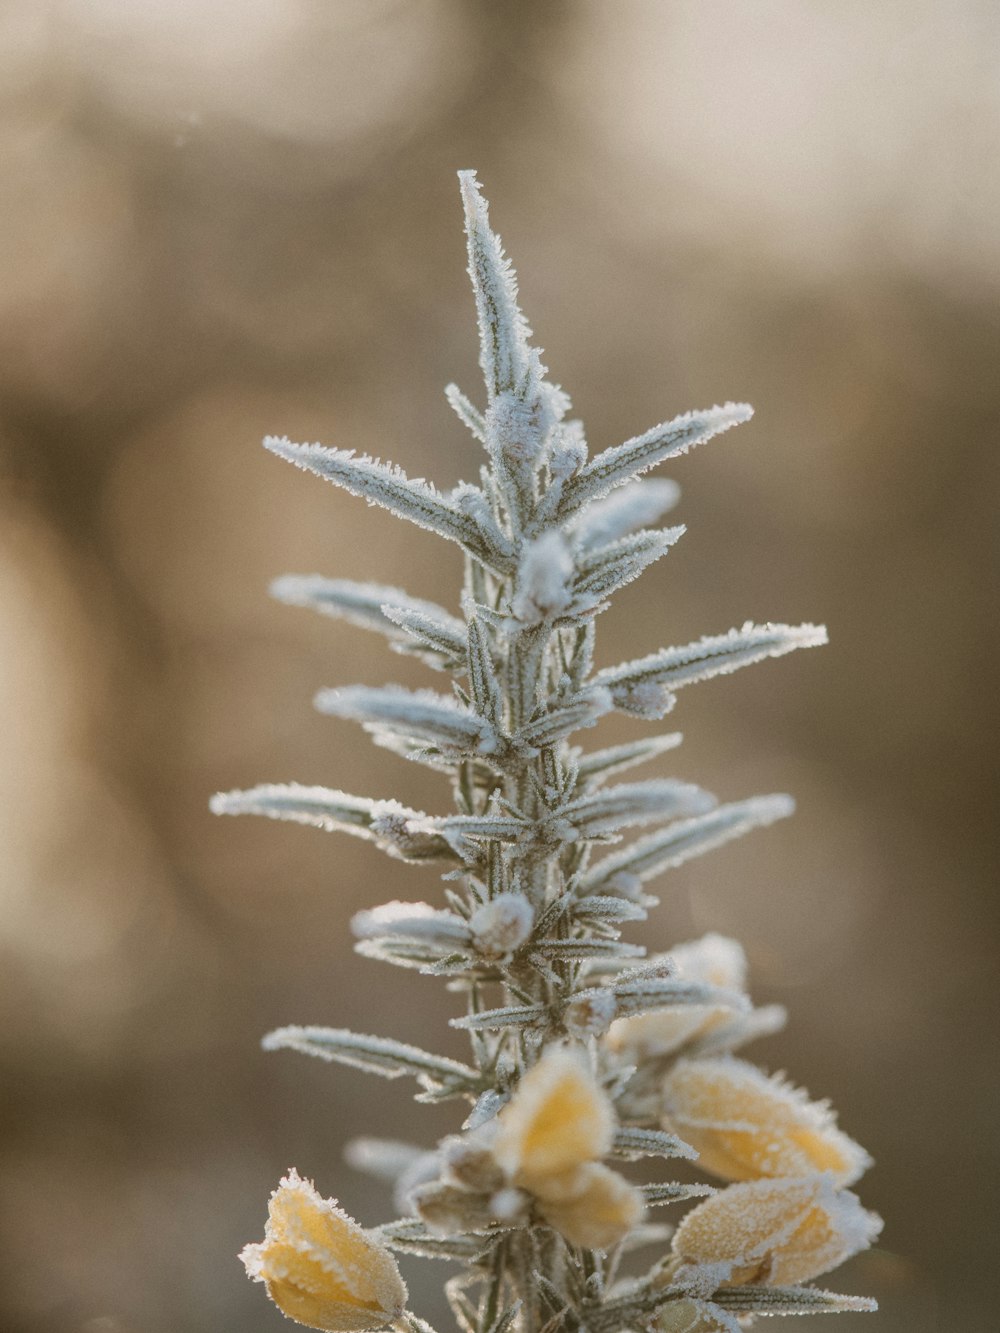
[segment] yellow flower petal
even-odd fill
[[[538,1207],[543,1219],[572,1244],[586,1248],[606,1250],[621,1241],[643,1217],[644,1202],[638,1190],[622,1177],[602,1164],[591,1163],[581,1167],[576,1175],[577,1192],[569,1197],[550,1198],[539,1194]]]
[[[393,1256],[331,1200],[326,1200],[293,1169],[271,1196],[264,1242],[247,1245],[240,1255],[250,1277],[265,1282],[269,1296],[287,1316],[307,1326],[333,1333],[358,1333],[383,1326],[401,1316],[408,1295]]]
[[[493,1148],[495,1158],[512,1180],[535,1193],[536,1182],[566,1173],[581,1164],[602,1157],[611,1146],[615,1125],[614,1109],[582,1059],[565,1049],[551,1048],[523,1078],[510,1103],[499,1116],[499,1130]]]
[[[699,1151],[699,1165],[728,1180],[740,1181],[765,1177],[794,1177],[828,1171],[839,1186],[853,1184],[872,1162],[866,1151],[836,1127],[833,1113],[822,1103],[810,1102],[806,1094],[773,1077],[769,1077],[751,1063],[732,1058],[679,1061],[663,1083],[665,1124]]]
[[[731,1016],[733,1011],[723,1006],[680,1006],[614,1020],[605,1039],[611,1051],[631,1059],[640,1059],[653,1055],[670,1053],[698,1036],[703,1036]],[[740,992],[745,986],[747,965],[743,948],[735,941],[710,932],[701,939],[676,946],[669,955],[681,980],[701,982]]]
[[[720,1266],[729,1271],[726,1286],[753,1283],[783,1285],[803,1283],[831,1269],[872,1243],[882,1227],[879,1217],[864,1210],[854,1193],[838,1191],[828,1174],[799,1179],[761,1180],[730,1186],[697,1206],[681,1220],[673,1240],[673,1253],[686,1264]]]

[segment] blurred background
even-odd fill
[[[262,1231],[268,1190],[292,1163],[368,1225],[389,1218],[388,1196],[341,1163],[344,1140],[365,1131],[429,1141],[455,1126],[455,1108],[414,1107],[407,1088],[258,1048],[260,1034],[281,1023],[326,1021],[462,1052],[445,1023],[456,1002],[434,982],[353,956],[346,921],[363,904],[439,894],[435,873],[394,864],[361,843],[264,821],[212,820],[206,802],[214,789],[297,779],[444,811],[445,781],[363,744],[359,730],[311,712],[316,689],[359,680],[423,683],[424,674],[364,633],[268,601],[268,579],[286,571],[372,578],[456,604],[460,565],[454,551],[264,454],[264,432],[368,450],[446,485],[474,475],[480,459],[440,393],[449,378],[480,396],[455,169],[478,167],[545,357],[600,449],[678,412],[731,398],[755,403],[756,420],[677,463],[685,541],[601,620],[601,665],[753,619],[827,621],[832,645],[685,692],[672,719],[688,736],[671,769],[730,798],[779,789],[797,795],[798,817],[675,872],[643,939],[654,949],[714,928],[746,942],[757,998],[789,1005],[791,1026],[757,1053],[839,1107],[842,1123],[879,1161],[861,1193],[886,1219],[884,1245],[830,1279],[840,1289],[877,1293],[885,1313],[836,1325],[892,1333],[995,1328],[996,966],[994,689],[1000,235],[1000,10],[993,0],[575,0],[156,0],[0,0],[0,668],[4,717],[0,764],[1,1327],[11,1333],[265,1333],[285,1326],[233,1257]],[[437,1266],[406,1265],[419,1313],[442,1320]],[[638,734],[625,720],[600,739]]]

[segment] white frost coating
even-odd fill
[[[480,362],[490,399],[505,389],[524,392],[530,377],[531,361],[528,343],[531,331],[517,303],[517,280],[510,261],[505,257],[499,237],[490,229],[487,202],[483,199],[474,171],[465,170],[458,173],[464,210],[468,250],[468,271],[474,288],[480,341]]]
[[[578,994],[567,1006],[564,1016],[564,1021],[568,1032],[578,1040],[605,1035],[617,1013],[617,1000],[613,990],[606,988],[600,988]]]
[[[413,597],[395,586],[328,578],[315,574],[311,575],[287,575],[274,580],[270,586],[270,595],[287,605],[306,607],[362,627],[377,630],[391,638],[405,637],[398,633],[398,626],[383,610],[384,606],[420,614],[436,622],[461,639],[464,632],[463,622],[434,603]]]
[[[333,789],[294,784],[263,784],[248,790],[218,793],[210,800],[210,808],[214,814],[234,815],[251,814],[308,825],[327,831],[345,832],[372,842],[387,854],[406,860],[449,859],[451,847],[443,833],[439,832],[425,813],[408,808],[394,800],[376,800],[353,796]]]
[[[650,526],[676,505],[680,496],[680,487],[671,480],[657,478],[636,481],[626,485],[604,499],[591,504],[571,526],[586,550],[611,542],[636,530]]]
[[[805,1176],[819,1170],[827,1171],[838,1186],[853,1185],[873,1162],[865,1150],[839,1129],[828,1103],[811,1101],[808,1094],[787,1082],[782,1075],[769,1076],[748,1061],[727,1057],[678,1061],[662,1084],[664,1113],[669,1127],[699,1148],[705,1168],[728,1179]]]
[[[359,685],[321,691],[315,697],[315,707],[322,713],[361,722],[367,728],[383,728],[418,744],[427,743],[462,752],[492,753],[498,742],[488,722],[461,706],[451,697],[428,690],[411,691],[399,686],[369,687]]]
[[[452,912],[435,909],[426,903],[393,901],[374,908],[359,911],[351,919],[352,933],[359,939],[377,939],[389,936],[405,936],[445,944],[466,944],[469,938],[469,927],[461,917]]]
[[[593,501],[604,498],[613,490],[629,482],[666,459],[687,453],[691,448],[751,418],[754,410],[747,404],[728,403],[705,410],[689,412],[652,428],[644,434],[601,452],[578,472],[566,490],[560,514],[565,519]]]
[[[794,800],[785,794],[773,794],[724,805],[699,818],[677,822],[661,832],[642,838],[621,851],[603,857],[581,877],[580,893],[600,892],[620,885],[623,876],[635,881],[637,886],[663,872],[743,835],[755,828],[764,827],[794,812]]]
[[[524,625],[536,625],[555,618],[569,606],[571,599],[571,582],[574,570],[572,555],[562,535],[556,531],[551,531],[526,545],[519,566],[516,592],[512,602],[513,615]]]
[[[504,892],[478,908],[471,917],[469,924],[477,950],[486,956],[497,957],[509,955],[529,938],[534,920],[534,911],[528,899],[520,892]]]
[[[830,1175],[818,1174],[802,1179],[757,1180],[730,1186],[700,1204],[683,1218],[673,1239],[674,1254],[692,1268],[690,1279],[697,1280],[699,1269],[711,1271],[713,1280],[718,1286],[718,1265],[728,1267],[727,1280],[736,1283],[760,1281],[780,1285],[809,1281],[872,1244],[881,1229],[881,1219],[863,1209],[856,1195],[846,1190],[837,1190]],[[675,1280],[685,1281],[680,1272]]]
[[[714,808],[715,797],[693,784],[671,779],[655,779],[648,781],[610,786],[561,808],[557,813],[558,818],[569,820],[575,827],[579,836],[592,837],[616,832],[622,829],[680,816],[700,814]]]
[[[446,493],[373,457],[280,439],[266,441],[279,456],[459,545],[464,553],[463,619],[392,587],[305,575],[278,580],[276,596],[379,631],[391,647],[451,676],[452,693],[357,685],[320,694],[320,710],[359,721],[377,744],[448,775],[458,813],[441,817],[324,788],[274,785],[214,798],[219,813],[257,813],[351,833],[406,861],[450,861],[442,898],[431,903],[392,902],[360,912],[352,922],[361,955],[442,978],[466,1006],[450,1023],[471,1041],[469,1066],[390,1039],[319,1027],[285,1027],[264,1040],[268,1049],[289,1048],[391,1078],[412,1076],[421,1102],[465,1101],[475,1108],[463,1127],[484,1126],[483,1138],[445,1141],[426,1154],[395,1143],[356,1148],[355,1160],[395,1178],[397,1207],[417,1215],[379,1230],[401,1252],[457,1260],[484,1286],[475,1293],[462,1277],[447,1289],[459,1325],[531,1333],[566,1316],[600,1333],[634,1327],[656,1333],[736,1333],[758,1316],[864,1307],[800,1285],[866,1243],[879,1224],[837,1187],[855,1178],[869,1159],[804,1095],[731,1057],[733,1048],[777,1026],[780,1009],[753,1010],[744,991],[746,961],[737,943],[712,934],[637,965],[646,951],[622,935],[657,902],[642,890],[651,876],[791,812],[789,797],[764,797],[712,810],[714,796],[672,778],[608,786],[611,776],[662,753],[680,738],[628,742],[585,756],[566,739],[611,709],[654,720],[672,709],[678,687],[825,640],[821,627],[763,624],[669,648],[594,674],[597,619],[617,591],[666,552],[684,529],[656,526],[678,496],[673,481],[637,478],[751,415],[741,403],[685,414],[589,458],[582,423],[568,419],[569,399],[545,374],[517,300],[517,284],[471,172],[461,184],[486,393],[472,399],[449,385],[447,401],[486,453],[475,460],[477,485],[461,481]],[[652,1232],[640,1224],[643,1208],[707,1196],[681,1223],[676,1248],[644,1276],[622,1283],[574,1250],[629,1248]],[[739,1184],[725,1190],[673,1180],[635,1186],[600,1160],[608,1149],[618,1158],[700,1154],[698,1166]],[[364,1311],[343,1322],[311,1307],[311,1325],[347,1333],[367,1330]],[[670,825],[603,855],[597,846],[653,820]],[[555,1229],[567,1245],[542,1243],[498,1230]],[[432,1331],[407,1311],[412,1333]]]
[[[825,626],[771,624],[757,625],[747,621],[740,630],[732,629],[723,635],[706,637],[685,646],[664,649],[640,659],[598,672],[596,680],[610,689],[614,698],[618,691],[632,689],[639,685],[655,684],[672,690],[688,684],[731,672],[769,657],[781,656],[796,649],[824,645],[828,640]]]
[[[486,429],[483,417],[464,393],[453,383],[449,383],[444,390],[446,400],[458,417],[478,442],[482,444],[486,444]]]

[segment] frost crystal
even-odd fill
[[[723,802],[682,778],[612,779],[677,747],[677,732],[584,749],[576,736],[611,711],[655,721],[675,708],[681,688],[827,641],[821,625],[750,624],[594,671],[595,625],[616,592],[668,555],[685,528],[655,526],[679,499],[674,481],[645,474],[752,416],[744,403],[684,413],[603,451],[591,452],[565,392],[550,382],[518,302],[518,285],[472,171],[459,175],[486,397],[479,405],[451,384],[446,398],[470,435],[471,481],[445,492],[391,464],[342,448],[267,438],[272,453],[462,548],[465,572],[462,591],[445,607],[387,585],[291,574],[272,585],[276,598],[380,633],[393,651],[414,656],[451,682],[439,691],[362,684],[321,691],[315,702],[321,714],[360,723],[376,744],[447,777],[456,808],[440,815],[319,785],[265,784],[212,798],[217,814],[259,814],[361,838],[393,858],[445,871],[440,897],[368,907],[351,920],[362,956],[444,979],[465,1009],[449,1021],[471,1041],[469,1064],[390,1038],[319,1026],[284,1026],[263,1039],[266,1050],[293,1050],[392,1079],[413,1078],[419,1102],[463,1101],[465,1120],[436,1146],[364,1138],[349,1147],[349,1163],[393,1183],[400,1219],[368,1233],[292,1172],[273,1194],[265,1241],[245,1248],[243,1262],[287,1315],[311,1327],[350,1333],[391,1324],[405,1333],[434,1333],[411,1311],[391,1251],[462,1264],[445,1288],[461,1333],[741,1333],[759,1316],[872,1309],[873,1303],[804,1285],[872,1242],[881,1224],[846,1190],[870,1164],[866,1153],[837,1128],[831,1111],[732,1053],[784,1023],[780,1006],[753,1007],[747,992],[747,960],[739,944],[712,933],[652,959],[621,934],[658,904],[646,887],[686,861],[790,815],[793,801],[781,793]],[[613,1161],[686,1157],[729,1183],[725,1188],[670,1180],[634,1185]],[[655,1243],[660,1253],[644,1277],[617,1279],[619,1255]],[[644,1221],[647,1208],[696,1204],[673,1230]]]

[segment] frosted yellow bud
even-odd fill
[[[617,1173],[600,1163],[588,1163],[573,1173],[573,1187],[567,1198],[562,1190],[557,1198],[539,1193],[538,1208],[544,1220],[573,1245],[594,1249],[608,1249],[624,1239],[643,1217],[644,1202],[638,1190]]]
[[[580,1057],[565,1049],[551,1048],[522,1080],[510,1103],[500,1114],[492,1152],[513,1183],[535,1196],[537,1208],[544,1220],[572,1244],[602,1250],[618,1244],[641,1219],[645,1206],[641,1195],[628,1181],[595,1160],[610,1151],[616,1123],[612,1104]]]
[[[872,1161],[863,1148],[836,1127],[833,1114],[825,1104],[810,1101],[805,1093],[792,1087],[778,1077],[768,1077],[754,1065],[735,1058],[679,1061],[663,1084],[665,1125],[698,1150],[700,1166],[726,1179],[738,1181],[767,1177],[794,1177],[827,1171],[839,1186],[856,1182]]]
[[[762,1180],[732,1185],[695,1207],[680,1223],[673,1239],[673,1252],[684,1264],[718,1269],[723,1285],[758,1284],[797,1285],[828,1271],[871,1244],[881,1230],[881,1219],[863,1209],[855,1194],[837,1190],[829,1175],[817,1175],[803,1179]]]
[[[522,1080],[510,1103],[499,1115],[499,1129],[493,1148],[495,1159],[515,1182],[538,1194],[537,1182],[572,1171],[583,1163],[602,1157],[610,1149],[616,1124],[612,1105],[582,1060],[564,1048],[550,1048]]]
[[[724,1333],[724,1326],[720,1324],[705,1311],[704,1302],[689,1298],[684,1298],[679,1300],[670,1302],[659,1309],[649,1325],[652,1333]]]
[[[393,1256],[332,1201],[321,1198],[310,1181],[302,1180],[293,1168],[271,1195],[264,1242],[246,1245],[240,1255],[249,1276],[266,1284],[268,1295],[286,1316],[309,1327],[336,1333],[359,1333],[386,1325],[402,1316],[408,1294]]]
[[[606,1043],[611,1050],[631,1059],[669,1053],[718,1026],[732,1015],[732,1010],[722,1006],[690,1006],[686,1005],[615,1020],[608,1031]],[[744,989],[747,969],[745,953],[738,942],[710,932],[701,939],[676,946],[669,954],[680,980],[705,983],[736,991]]]

